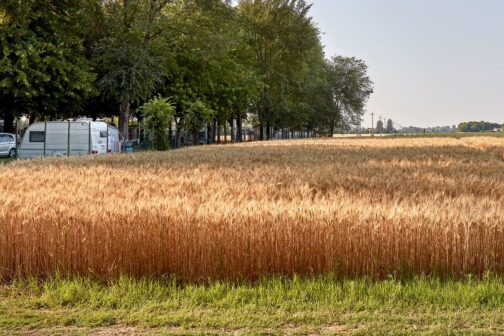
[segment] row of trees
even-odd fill
[[[451,126],[448,125],[444,126],[437,126],[429,127],[423,128],[425,127],[420,127],[410,126],[401,128],[398,132],[401,133],[448,133],[457,132],[458,130],[456,126],[454,125]]]
[[[373,88],[365,63],[355,58],[336,56],[326,60],[317,28],[309,14],[310,6],[303,0],[242,0],[237,3],[221,0],[24,0],[0,2],[0,112],[5,121],[5,129],[11,132],[15,118],[25,115],[32,121],[87,116],[95,118],[119,116],[119,128],[123,136],[127,134],[132,117],[142,118],[141,106],[154,97],[169,97],[173,110],[170,116],[176,124],[176,138],[184,131],[194,132],[206,126],[214,136],[220,132],[222,125],[235,120],[240,135],[242,122],[246,117],[253,124],[260,125],[260,139],[270,139],[274,129],[311,130],[323,134],[332,134],[336,128],[358,124]]]
[[[381,119],[377,121],[376,130],[378,133],[382,133],[391,134],[396,132],[396,130],[394,127],[393,121],[390,119],[387,120],[386,125],[387,126],[384,126],[384,122]]]
[[[479,121],[472,121],[468,122],[464,122],[459,124],[457,129],[461,132],[483,132],[488,131],[501,130],[503,125],[501,124],[482,121],[478,122]]]

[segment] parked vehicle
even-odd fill
[[[4,133],[0,133],[0,157],[8,157],[12,158],[16,157],[16,138],[14,134]]]
[[[96,122],[88,120],[79,120],[75,121],[39,122],[29,126],[24,135],[19,148],[19,158],[29,158],[51,156],[69,156],[93,154],[99,155],[103,154],[121,152],[121,141],[118,129],[103,122]]]

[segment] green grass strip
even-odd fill
[[[174,334],[317,334],[335,334],[378,335],[383,334],[418,335],[494,335],[504,332],[504,282],[501,278],[489,276],[481,280],[469,278],[460,281],[423,278],[405,281],[392,280],[376,282],[364,280],[335,281],[328,277],[311,279],[271,279],[252,284],[235,284],[227,282],[211,282],[207,284],[181,284],[174,280],[136,280],[125,277],[105,283],[87,279],[70,279],[56,278],[40,282],[33,280],[18,281],[0,286],[0,331],[23,334],[30,330],[42,330],[48,333],[94,333],[99,327],[119,332],[121,328],[133,328],[131,332],[148,332]]]

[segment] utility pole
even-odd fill
[[[373,112],[371,113],[372,121],[371,133],[373,136],[374,132],[374,117],[375,113]]]

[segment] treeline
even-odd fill
[[[425,128],[412,126],[400,128],[398,132],[401,133],[448,133],[457,132],[458,128],[454,125],[451,126],[448,125],[444,126],[439,126],[427,127]]]
[[[498,130],[502,130],[502,124],[488,122],[482,121],[472,121],[468,122],[464,122],[459,124],[457,129],[461,132],[481,132]]]
[[[485,132],[502,131],[502,124],[480,121],[471,121],[469,122],[463,122],[456,126],[439,126],[423,128],[419,127],[410,126],[399,129],[398,133],[441,133],[464,132]]]
[[[82,116],[97,118],[118,116],[120,133],[127,134],[131,121],[143,118],[139,108],[153,97],[167,97],[174,108],[173,120],[178,133],[189,129],[208,127],[214,138],[224,125],[236,124],[240,132],[245,119],[251,125],[260,125],[260,139],[270,139],[274,130],[309,130],[322,134],[332,134],[336,128],[357,124],[362,116],[366,102],[373,89],[365,63],[359,59],[337,56],[326,60],[316,26],[309,14],[310,6],[302,0],[242,0],[237,3],[221,0],[65,0],[26,0],[0,2],[0,112],[5,121],[5,129],[11,132],[15,118],[26,115],[31,121],[61,119]]]

